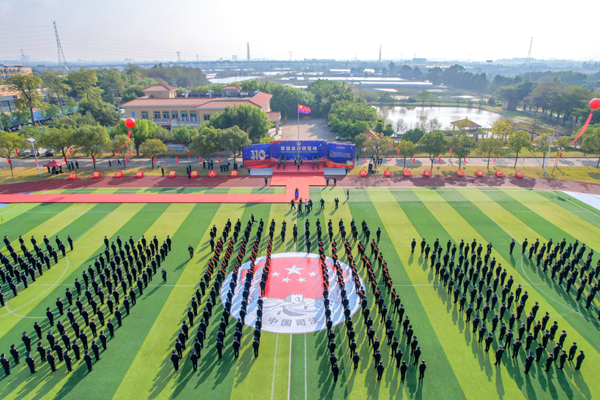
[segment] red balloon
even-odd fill
[[[600,109],[600,98],[595,98],[590,101],[590,108],[594,110]]]
[[[125,122],[126,127],[131,129],[132,128],[134,127],[136,123],[134,119],[132,118],[127,118]]]

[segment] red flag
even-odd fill
[[[400,150],[399,151],[398,149],[397,154],[400,155]]]
[[[38,163],[37,159],[34,159],[34,160],[35,165],[39,164]]]
[[[368,160],[366,155],[365,158],[365,163],[368,163]]]
[[[202,158],[203,157],[199,156],[199,163],[202,163]]]
[[[66,163],[67,162],[66,157],[63,157],[63,161]]]
[[[222,158],[218,157],[218,162],[221,163],[221,159]]]
[[[128,150],[128,155],[131,155],[131,149]]]
[[[175,158],[177,164],[179,161],[177,155]]]
[[[9,164],[10,166],[11,162],[9,158],[8,158],[6,158],[7,164]]]
[[[467,159],[465,156],[463,162],[465,162],[466,164]]]
[[[497,159],[497,157],[494,158],[494,163],[496,163]]]
[[[73,150],[69,149],[69,155],[72,156],[72,151]]]
[[[188,154],[188,158],[189,158],[191,154],[189,148],[187,154]]]
[[[311,113],[311,109],[305,106],[298,104],[298,112],[304,114],[309,114]]]
[[[18,150],[15,150],[15,153],[18,157],[19,151]]]
[[[413,157],[412,162],[415,163],[416,161],[416,157]]]
[[[392,162],[392,157],[390,155],[390,162]]]
[[[523,164],[525,161],[525,156],[523,159]]]
[[[156,157],[153,157],[153,162],[156,163]]]
[[[438,161],[438,163],[441,163],[441,156],[439,156]]]
[[[452,152],[452,148],[449,149],[449,153],[451,156]]]
[[[93,157],[93,158],[93,162],[95,165],[96,161],[95,157]],[[65,161],[66,163],[66,158]]]
[[[128,158],[126,158],[126,164],[130,163],[129,162]]]

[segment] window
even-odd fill
[[[160,112],[155,111],[154,113],[153,111],[154,117],[154,119],[160,119]]]
[[[181,113],[181,117],[183,118],[187,118],[187,111],[182,111]]]
[[[194,119],[195,119],[197,115],[196,116],[196,111],[191,111],[190,113],[190,117]]]
[[[210,119],[210,114],[204,114],[203,117],[205,121],[211,120]]]
[[[140,118],[144,119],[148,119],[148,112],[144,111],[141,112],[142,117]]]
[[[169,119],[169,112],[164,112],[164,111],[162,112],[163,118],[164,119]]]
[[[178,112],[174,111],[171,113],[173,119],[177,119],[178,117]]]

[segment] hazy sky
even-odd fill
[[[64,53],[68,61],[83,60],[122,60],[126,58],[137,60],[176,60],[178,50],[183,60],[230,58],[234,55],[246,59],[246,43],[250,42],[251,58],[286,59],[292,58],[377,59],[381,44],[383,59],[423,57],[428,59],[479,60],[521,57],[527,57],[530,40],[534,37],[532,56],[538,59],[600,60],[600,30],[594,20],[600,9],[600,4],[593,0],[577,0],[554,2],[511,0],[492,2],[477,0],[447,1],[436,0],[422,1],[316,1],[178,0],[0,0],[0,60],[18,59],[21,48],[32,61],[58,59],[52,21],[56,20]]]

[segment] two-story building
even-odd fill
[[[126,118],[148,119],[168,129],[184,125],[191,126],[198,126],[208,120],[216,114],[224,111],[226,107],[232,107],[242,104],[247,104],[261,109],[269,116],[270,120],[274,118],[273,113],[271,113],[270,102],[272,95],[258,91],[248,94],[240,93],[241,86],[229,85],[223,88],[223,92],[218,94],[218,98],[213,92],[198,94],[191,94],[187,92],[178,95],[176,87],[159,84],[143,89],[144,97],[132,100],[122,105]]]

